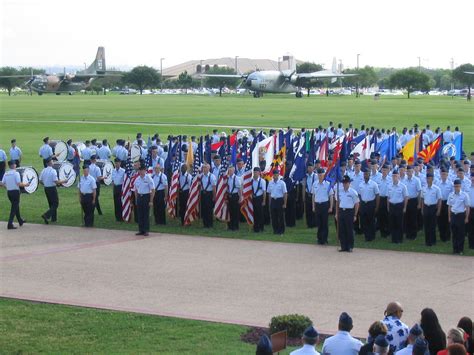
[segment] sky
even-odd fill
[[[474,63],[474,0],[439,1],[415,0],[302,0],[296,1],[242,0],[238,1],[214,0],[185,1],[181,0],[123,0],[109,1],[87,0],[0,0],[0,27],[1,31],[0,66],[29,66],[44,67],[68,65],[81,67],[93,61],[98,46],[105,46],[107,67],[129,68],[139,65],[149,65],[159,69],[161,57],[164,68],[190,60],[229,57],[263,58],[275,60],[289,52],[298,59],[322,64],[329,69],[334,57],[342,61],[344,68],[355,67],[359,56],[359,66],[395,67],[420,66],[431,68],[450,68],[453,57],[455,67],[466,62]]]

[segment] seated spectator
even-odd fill
[[[408,343],[406,347],[400,350],[395,353],[397,355],[411,355],[413,351],[413,347],[417,339],[421,338],[422,339],[424,338],[423,334],[423,330],[421,328],[418,324],[415,324],[410,330],[407,340]]]
[[[448,331],[447,336],[447,345],[448,347],[453,344],[460,344],[464,346],[464,332],[465,331],[460,328],[452,328]],[[439,355],[445,355],[448,353],[447,349],[443,350],[442,350],[437,353]]]
[[[268,337],[268,336],[264,334],[264,335],[261,336],[257,345],[256,351],[256,355],[273,355],[272,345],[271,341]]]
[[[450,355],[465,355],[467,354],[466,350],[464,346],[460,344],[451,344],[447,349],[447,354]]]
[[[388,304],[386,309],[384,313],[385,317],[382,321],[386,326],[388,330],[387,335],[387,339],[391,346],[394,347],[394,351],[397,351],[401,349],[406,345],[406,341],[408,336],[409,330],[408,326],[401,321],[401,318],[403,314],[403,310],[402,305],[398,302],[392,302]]]
[[[351,355],[358,354],[360,349],[363,344],[359,340],[352,337],[350,333],[353,327],[353,322],[351,317],[345,312],[344,312],[339,316],[338,331],[335,335],[330,337],[325,340],[323,346],[322,350],[323,354],[328,355]]]
[[[467,353],[472,355],[474,352],[473,330],[473,324],[472,320],[468,317],[464,317],[459,320],[457,327],[458,327],[464,330],[465,334],[465,345]],[[474,154],[471,154],[471,157],[474,156]]]
[[[290,353],[290,355],[320,355],[318,351],[315,350],[315,346],[316,346],[319,340],[319,334],[313,326],[310,326],[304,331],[302,339],[304,344],[303,347]]]
[[[413,349],[412,354],[415,355],[428,355],[429,353],[429,347],[428,343],[425,339],[421,338],[418,338],[413,345]]]
[[[390,354],[389,353],[390,347],[385,335],[380,334],[375,338],[373,350],[373,354],[386,355]]]
[[[384,323],[380,321],[376,321],[369,327],[368,331],[369,335],[367,339],[367,343],[361,347],[359,351],[359,355],[367,355],[372,353],[375,339],[378,335],[386,335],[387,333],[387,328]]]
[[[421,318],[420,325],[423,330],[424,335],[429,345],[429,350],[431,355],[436,355],[438,351],[442,350],[446,348],[446,335],[442,329],[437,316],[435,312],[430,308],[424,308],[421,313]]]

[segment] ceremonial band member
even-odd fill
[[[273,233],[279,235],[283,235],[285,231],[284,209],[287,207],[287,188],[285,183],[281,178],[280,180],[279,172],[276,168],[273,172],[273,179],[269,183],[267,189],[267,200],[269,200],[272,225],[273,229]]]
[[[213,210],[216,193],[216,185],[217,181],[215,175],[210,173],[210,168],[209,164],[203,164],[203,173],[201,179],[201,215],[203,222],[204,228],[211,228],[213,225]]]
[[[0,186],[6,187],[8,199],[10,200],[11,206],[10,213],[7,225],[7,229],[11,230],[17,228],[12,224],[15,216],[20,226],[27,222],[20,216],[20,188],[29,186],[29,183],[22,183],[20,175],[16,170],[16,166],[13,161],[9,161],[8,164],[10,170],[4,174],[0,183]]]
[[[379,196],[379,190],[378,186],[376,182],[370,179],[370,171],[368,168],[364,168],[363,171],[364,177],[363,175],[364,181],[359,185],[360,203],[360,217],[361,225],[366,241],[373,241],[375,238],[375,229],[376,231],[375,216],[377,215],[380,201]]]
[[[93,227],[94,221],[94,207],[96,196],[96,179],[89,175],[89,166],[84,164],[83,169],[83,175],[80,179],[78,184],[79,194],[79,201],[81,205],[83,211],[84,227]]]
[[[451,226],[452,236],[453,253],[456,254],[462,255],[464,250],[465,228],[465,224],[467,224],[469,220],[470,208],[470,203],[468,194],[462,190],[462,184],[461,180],[457,179],[454,182],[454,192],[451,193],[448,198],[448,215],[450,226]]]
[[[325,180],[325,172],[323,168],[317,169],[318,179],[312,186],[312,195],[313,199],[312,204],[312,209],[314,213],[314,225],[318,228],[317,235],[317,243],[320,245],[328,244],[328,219],[329,215],[332,211],[334,201],[333,197],[334,193],[330,186],[329,182]]]
[[[99,200],[100,192],[101,186],[100,188],[101,182],[105,179],[102,175],[101,169],[96,165],[97,158],[96,155],[92,155],[90,159],[89,171],[89,175],[96,179],[96,188],[95,207],[99,215],[103,215],[101,208]]]
[[[437,184],[441,191],[441,208],[440,215],[438,218],[438,228],[440,236],[440,241],[446,242],[451,239],[451,230],[449,225],[448,216],[448,208],[447,201],[449,196],[454,190],[453,183],[448,179],[449,174],[446,168],[442,167],[440,171],[440,179]]]
[[[316,181],[316,175],[313,170],[314,168],[311,162],[307,166],[307,173],[303,183],[304,188],[303,192],[304,196],[304,203],[306,219],[307,227],[311,228],[315,227],[315,215],[313,205],[313,186]]]
[[[416,239],[417,235],[418,227],[418,210],[421,209],[421,201],[420,197],[421,189],[421,182],[417,177],[413,175],[413,165],[408,165],[406,172],[406,177],[400,182],[405,185],[407,189],[408,199],[406,210],[406,213],[404,218],[405,224],[405,230],[406,238],[412,240]]]
[[[398,170],[394,170],[392,173],[392,186],[391,184],[388,191],[387,206],[389,216],[389,220],[392,242],[393,243],[403,243],[403,222],[408,200],[407,194],[407,190],[406,186],[399,181],[400,178]]]
[[[440,188],[433,184],[434,175],[432,173],[428,173],[426,177],[427,181],[427,185],[422,190],[421,200],[422,208],[421,212],[423,217],[423,221],[425,236],[425,242],[426,246],[432,246],[436,244],[436,222],[437,216],[440,216],[441,206],[441,192]]]
[[[154,173],[152,177],[155,188],[155,194],[153,200],[153,211],[155,222],[155,224],[166,225],[166,203],[168,196],[168,181],[166,175],[162,171],[161,167],[158,163],[154,168]]]
[[[6,164],[7,160],[7,158],[6,154],[4,150],[0,149],[0,180],[2,179],[5,173]]]
[[[242,183],[241,178],[236,175],[234,166],[229,166],[228,171],[228,196],[227,194],[228,201],[229,215],[230,219],[228,223],[228,229],[232,231],[239,229],[240,215],[240,207],[241,193]]]
[[[48,158],[54,158],[53,150],[49,144],[49,137],[45,137],[43,140],[44,143],[39,150],[39,155],[43,160],[43,167],[45,167],[47,166],[46,161]]]
[[[253,171],[252,188],[252,200],[254,212],[254,222],[253,229],[255,233],[264,232],[264,211],[265,201],[266,181],[262,179],[260,175],[260,171],[261,171],[259,167],[254,167]]]
[[[145,165],[140,165],[139,172],[139,176],[136,178],[134,187],[135,191],[135,196],[137,209],[138,225],[138,232],[136,235],[148,236],[149,228],[149,218],[150,206],[153,206],[153,201],[155,193],[155,188],[152,177],[146,173],[147,169]]]
[[[336,194],[337,207],[337,212],[336,216],[337,220],[338,233],[341,246],[339,250],[341,252],[352,252],[354,245],[354,225],[359,207],[359,199],[357,191],[350,187],[352,179],[346,175],[342,179],[343,189]]]
[[[125,173],[125,169],[121,168],[121,161],[117,156],[114,160],[115,166],[113,172],[112,170],[113,192],[114,206],[115,218],[117,222],[123,222],[122,209],[122,203],[121,199],[122,193],[122,186],[124,181]]]
[[[468,237],[469,247],[470,249],[474,249],[474,172],[472,172],[471,174],[470,172],[471,181],[471,185],[469,194],[470,210],[469,216],[468,231]],[[472,157],[472,152],[471,155]]]
[[[20,148],[16,145],[16,139],[12,139],[11,141],[10,156],[10,160],[14,161],[15,163],[17,168],[21,166],[20,165],[22,157],[22,152]]]
[[[46,163],[47,167],[43,169],[40,174],[39,181],[44,185],[44,189],[48,204],[49,208],[45,213],[41,215],[42,219],[44,220],[45,224],[49,224],[49,220],[50,218],[52,223],[57,221],[57,210],[59,206],[59,199],[57,190],[57,186],[67,182],[67,180],[59,180],[58,175],[56,171],[53,167],[53,162],[51,158],[47,158]]]
[[[187,203],[189,195],[189,190],[192,183],[192,175],[187,172],[187,165],[183,164],[181,167],[181,172],[179,176],[179,193],[178,197],[179,204],[178,208],[181,221],[181,224],[184,225],[184,220],[187,207]]]

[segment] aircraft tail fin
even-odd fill
[[[331,70],[334,74],[338,73],[337,62],[336,58],[334,56]],[[331,78],[331,83],[335,83],[337,80],[337,78]]]
[[[284,55],[282,58],[282,59],[285,64],[284,64],[282,69],[289,70],[292,72],[296,72],[296,62],[295,58],[291,55]]]
[[[104,47],[98,47],[96,57],[94,61],[84,72],[84,74],[105,74],[106,70],[105,51]]]

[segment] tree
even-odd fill
[[[378,80],[378,76],[374,68],[369,66],[365,66],[365,67],[357,69],[358,68],[348,69],[344,72],[347,74],[357,74],[357,76],[350,77],[344,78],[345,84],[349,86],[356,86],[357,84],[362,88],[368,88],[374,86]]]
[[[151,67],[145,66],[136,66],[129,72],[124,75],[124,82],[129,84],[137,89],[142,94],[144,89],[149,88],[153,88],[157,87],[160,83],[161,77],[157,70]]]
[[[206,77],[206,86],[213,88],[219,88],[219,96],[222,96],[222,89],[225,87],[236,87],[239,82],[239,78],[226,78],[210,77]],[[236,74],[233,68],[213,66],[215,67],[209,68],[206,72],[206,74],[214,74],[229,75]]]
[[[322,65],[309,62],[304,62],[296,66],[297,73],[309,73],[323,70],[323,69]],[[301,86],[305,88],[307,91],[307,95],[309,98],[310,94],[310,89],[315,86],[319,86],[323,85],[322,81],[317,80],[303,79],[301,81]]]
[[[474,84],[474,74],[468,74],[464,72],[469,72],[473,73],[474,71],[474,65],[467,63],[468,64],[463,64],[454,69],[452,74],[454,79],[458,81],[464,85],[467,85],[468,87],[467,99],[470,101],[471,99],[471,88]]]
[[[393,88],[406,89],[408,93],[408,98],[410,98],[410,93],[416,90],[427,91],[430,89],[429,83],[431,78],[426,74],[419,71],[415,69],[403,69],[396,72],[390,76],[389,81],[390,87]]]
[[[186,72],[188,71],[185,71],[178,75],[177,83],[179,86],[181,88],[185,90],[185,94],[187,94],[187,89],[191,87],[193,82],[193,78]]]
[[[122,80],[123,79],[121,76],[117,75],[118,76],[107,76],[99,78],[93,81],[90,87],[92,91],[96,91],[97,95],[98,94],[102,91],[105,96],[107,88],[108,89],[114,88],[118,87],[121,87],[123,83]]]
[[[8,91],[8,95],[11,96],[11,92],[13,88],[20,85],[21,84],[21,80],[22,79],[13,77],[11,78],[0,78],[0,87],[4,88]],[[17,69],[12,67],[3,67],[1,68],[0,69],[0,76],[8,76],[21,75]]]

